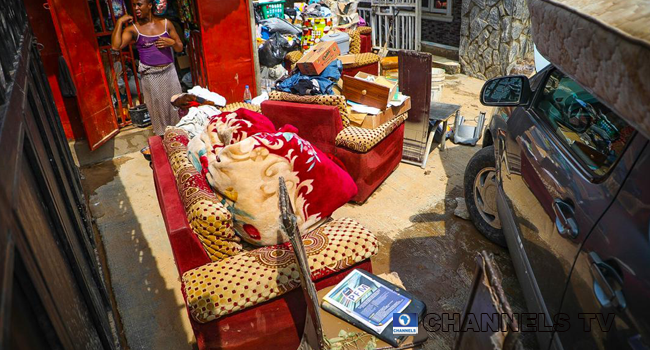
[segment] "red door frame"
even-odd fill
[[[47,0],[51,13],[62,54],[67,63],[77,90],[77,102],[86,136],[90,149],[94,150],[116,135],[119,131],[113,104],[111,100],[107,81],[103,71],[103,65],[92,21],[91,13],[86,0]]]
[[[251,26],[252,26],[249,0],[219,0],[218,5],[212,0],[196,0],[197,11],[199,20],[202,40],[203,55],[206,68],[206,74],[207,88],[225,97],[227,101],[232,102],[242,101],[246,84],[250,87],[251,92],[255,95],[256,87],[255,56]]]

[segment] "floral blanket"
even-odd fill
[[[261,114],[243,109],[214,117],[200,136],[194,138],[188,146],[190,158],[197,169],[205,175],[211,186],[225,197],[233,217],[234,228],[244,240],[256,245],[271,245],[289,241],[280,227],[278,200],[279,177],[284,177],[301,231],[306,233],[318,226],[335,210],[350,200],[357,193],[357,187],[350,176],[319,150],[296,134],[296,129],[287,125],[278,131],[268,119]]]

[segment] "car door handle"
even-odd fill
[[[588,254],[591,265],[590,267],[592,276],[594,279],[594,291],[599,302],[604,307],[610,307],[612,306],[621,310],[626,307],[626,301],[622,291],[614,289],[606,277],[614,278],[621,287],[623,284],[623,280],[617,271],[609,264],[603,261],[596,252],[591,252]]]
[[[572,205],[560,199],[556,199],[553,203],[552,207],[555,214],[555,225],[557,229],[559,234],[564,237],[573,239],[577,237],[579,233],[577,223],[574,217],[574,210]]]

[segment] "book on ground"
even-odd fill
[[[399,335],[393,335],[392,322],[394,313],[417,313],[419,318],[424,312],[426,306],[420,301],[415,299],[406,291],[378,277],[360,269],[356,269],[351,272],[328,293],[324,297],[321,305],[323,309],[367,332],[374,335],[395,347],[407,337]]]

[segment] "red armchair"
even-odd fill
[[[298,288],[265,302],[206,323],[197,322],[191,315],[186,301],[186,307],[199,349],[297,349],[303,332],[306,307],[302,291]],[[189,225],[182,201],[177,189],[176,180],[160,137],[155,135],[148,140],[151,149],[154,181],[160,206],[178,271],[180,277],[188,271],[212,262],[197,236]],[[372,272],[371,260],[367,259],[353,266],[314,281],[318,290],[334,285],[344,278],[351,270],[358,268]],[[185,288],[181,289],[186,300]]]
[[[387,135],[368,150],[364,152],[356,151],[344,146],[337,146],[337,138],[343,129],[342,120],[337,107],[269,100],[261,104],[262,113],[272,121],[277,128],[289,123],[299,129],[298,134],[326,153],[332,155],[339,160],[341,165],[353,178],[358,188],[358,194],[351,200],[358,203],[364,203],[379,185],[395,170],[401,161],[404,133],[404,124],[397,118],[390,129],[386,130]],[[363,132],[361,128],[348,127],[349,130],[357,130]]]

